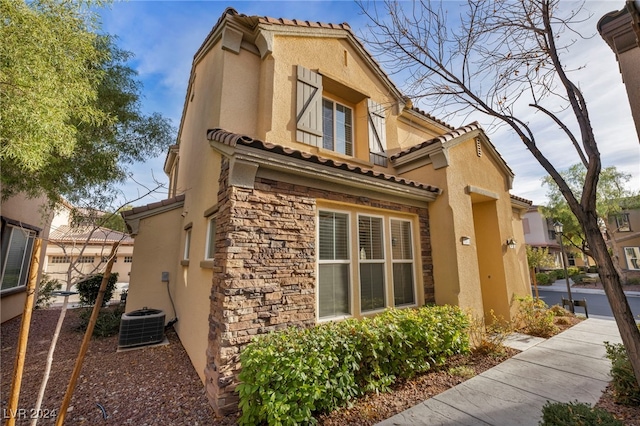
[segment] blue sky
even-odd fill
[[[159,112],[171,119],[175,127],[179,126],[193,55],[225,9],[231,7],[244,14],[337,23],[347,22],[361,39],[367,39],[369,19],[362,14],[358,5],[352,1],[244,1],[130,1],[118,2],[101,11],[103,32],[118,36],[120,48],[133,52],[135,56],[130,65],[137,71],[144,86],[143,108],[147,112]],[[622,8],[624,4],[623,0],[587,1],[586,6],[594,15],[583,24],[584,33],[594,37],[579,41],[562,58],[568,65],[586,66],[572,77],[578,82],[586,97],[604,166],[614,165],[620,170],[633,175],[629,188],[640,189],[640,147],[631,116],[628,100],[614,54],[597,33],[596,23],[604,13]],[[494,128],[488,118],[479,115],[469,118],[447,120],[455,127],[477,119],[488,133],[493,143],[516,175],[512,193],[541,205],[546,202],[545,191],[540,181],[546,173],[520,141],[504,128]],[[558,169],[566,168],[579,161],[565,140],[557,139],[549,126],[548,138],[537,137],[545,142],[546,153]],[[141,164],[137,164],[134,169],[136,180],[150,185],[154,178],[166,183],[167,179],[162,169],[164,159],[164,155]],[[133,184],[123,188],[127,200],[136,198],[140,190]],[[166,198],[166,194],[158,194],[134,203],[138,205]],[[456,2],[451,1],[444,4],[451,13],[456,13]],[[392,76],[397,86],[402,90],[403,82]],[[429,105],[419,105],[423,109],[429,112]],[[563,0],[563,6],[570,3]]]

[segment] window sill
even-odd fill
[[[11,288],[4,290],[3,289],[0,293],[0,298],[7,296],[24,292],[26,292],[26,286],[19,286]]]
[[[204,260],[199,263],[201,268],[209,269],[213,269],[214,265],[214,261],[212,260]]]
[[[189,266],[189,260],[182,260],[181,259],[180,264],[183,266]]]

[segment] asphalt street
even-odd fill
[[[603,317],[612,318],[613,316],[608,300],[604,294],[599,294],[580,292],[580,290],[572,288],[572,299],[582,301],[584,298],[587,302],[587,307],[590,317]],[[567,292],[548,290],[543,290],[539,289],[539,295],[541,299],[550,306],[557,304],[561,304],[561,297],[567,297]],[[632,294],[634,295],[627,294],[627,298],[632,312],[637,319],[640,319],[640,295]],[[584,309],[580,307],[576,307],[576,314],[584,313]]]

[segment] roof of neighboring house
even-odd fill
[[[181,194],[174,197],[166,199],[156,202],[148,204],[143,206],[135,207],[129,210],[121,212],[121,214],[125,219],[129,216],[153,210],[162,207],[170,206],[170,205],[178,203],[183,202],[185,198],[185,194]]]
[[[233,147],[239,144],[283,155],[323,166],[329,167],[384,180],[439,194],[442,190],[437,187],[405,179],[394,175],[390,175],[367,168],[323,157],[310,153],[266,142],[243,135],[230,132],[219,128],[207,130],[207,139],[211,141],[216,141],[224,144]]]
[[[390,158],[391,161],[418,150],[430,145],[438,143],[442,144],[472,131],[477,130],[482,130],[482,128],[478,122],[474,121],[468,125],[458,128],[437,137],[412,146],[393,155]]]
[[[122,244],[133,244],[133,239],[127,234],[117,231],[100,227],[87,226],[73,227],[67,225],[63,225],[51,231],[49,237],[49,241],[62,242],[82,242],[89,241],[90,244],[119,242]]]
[[[521,197],[515,196],[517,195],[510,194],[510,198],[514,201],[516,201],[529,206],[529,210],[530,209],[532,204],[533,204],[533,201]]]

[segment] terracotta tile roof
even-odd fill
[[[510,194],[511,199],[527,204],[531,206],[533,203],[533,201],[520,197]]]
[[[132,209],[121,212],[121,215],[126,219],[127,216],[129,216],[140,213],[155,209],[156,208],[166,206],[184,201],[185,197],[184,193],[174,197],[166,199],[156,202],[148,204],[143,206],[135,207]]]
[[[351,28],[348,23],[335,24],[329,23],[318,22],[301,20],[296,19],[292,20],[281,18],[274,18],[264,16],[266,17],[257,17],[259,22],[259,23],[281,25],[302,27],[319,28],[342,29],[351,31]]]
[[[430,145],[438,143],[442,144],[448,141],[458,137],[474,130],[482,129],[479,123],[476,121],[468,125],[458,128],[451,131],[435,138],[428,140],[416,145],[410,147],[391,156],[390,159],[392,161],[405,155],[423,148]]]
[[[133,244],[133,239],[127,234],[117,231],[101,227],[95,228],[91,226],[86,226],[72,227],[67,225],[63,225],[50,232],[49,239],[54,242],[83,242],[89,240],[90,244],[103,243],[112,243],[118,241],[122,244]]]
[[[440,189],[436,187],[405,179],[394,175],[390,175],[355,165],[349,163],[323,157],[310,153],[258,140],[247,136],[229,132],[219,128],[207,130],[207,139],[211,141],[216,141],[232,147],[240,144],[290,157],[328,167],[368,176],[424,190],[435,193],[441,193]]]
[[[415,112],[428,118],[429,119],[434,121],[452,130],[455,130],[455,127],[441,120],[430,114],[416,107],[411,107],[410,109]]]

